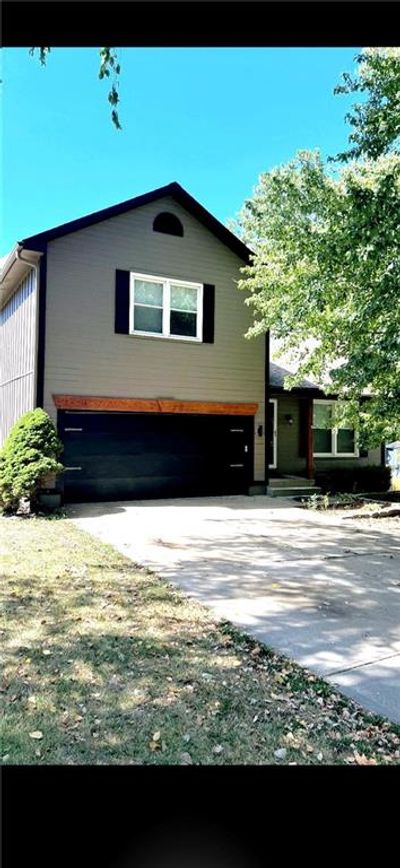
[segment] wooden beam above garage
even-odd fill
[[[53,399],[57,409],[66,410],[82,410],[149,413],[190,414],[239,415],[251,416],[256,414],[258,407],[257,403],[204,402],[183,400],[163,399],[119,398],[96,396],[62,395],[54,394]]]

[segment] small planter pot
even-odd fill
[[[43,491],[39,493],[38,500],[39,504],[46,509],[58,509],[61,505],[61,493],[54,491]]]
[[[46,475],[48,476],[42,478],[41,483],[41,487],[45,490],[50,489],[54,489],[56,486],[56,474],[51,473],[51,474]]]

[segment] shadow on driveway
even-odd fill
[[[263,497],[223,497],[162,501],[138,501],[110,504],[81,504],[68,507],[68,512],[81,528],[110,543],[135,562],[154,569],[163,577],[209,607],[218,618],[229,620],[250,634],[331,681],[366,707],[400,722],[400,538],[395,534],[356,527],[336,518],[306,511],[287,500]]]

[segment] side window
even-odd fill
[[[336,402],[325,400],[314,400],[313,409],[314,455],[322,457],[335,457],[358,456],[357,439],[356,433],[353,429],[347,428],[339,428],[335,426],[334,410]]]
[[[313,423],[314,433],[314,453],[331,454],[333,441],[332,433],[332,405],[328,403],[314,403]]]

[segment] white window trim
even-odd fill
[[[329,429],[332,433],[332,452],[313,452],[314,457],[319,458],[344,458],[359,457],[358,435],[356,431],[354,433],[354,452],[337,452],[337,438],[338,430],[355,430],[353,429],[338,429],[336,426]],[[313,406],[317,404],[334,406],[337,402],[335,400],[319,399],[313,399]],[[313,425],[313,429],[317,426]]]
[[[129,315],[129,334],[137,336],[191,342],[202,342],[203,338],[203,285],[192,281],[188,281],[164,276],[130,272],[130,292]],[[162,333],[137,330],[134,329],[134,308],[135,304],[134,295],[134,283],[135,279],[147,280],[163,284],[162,315]],[[170,292],[171,284],[175,286],[183,286],[193,288],[197,290],[197,324],[196,336],[175,335],[169,333],[171,308],[170,305]],[[142,307],[158,307],[151,305],[147,305],[140,303]]]

